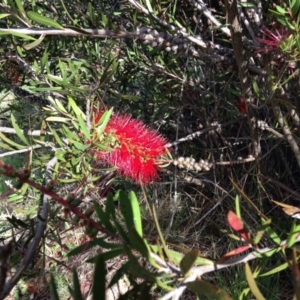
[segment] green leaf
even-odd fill
[[[216,286],[206,281],[202,280],[194,280],[196,281],[186,283],[187,287],[187,288],[194,292],[199,296],[204,296],[208,299],[213,300],[230,300],[231,298],[227,293]]]
[[[8,145],[1,142],[0,143],[0,147],[7,150],[13,150],[13,148],[9,146]],[[3,157],[3,152],[2,155]]]
[[[36,40],[36,39],[28,35],[24,34],[18,32],[17,29],[13,30],[14,29],[3,31],[0,29],[0,36],[5,35],[11,35],[22,38],[25,40]]]
[[[255,257],[260,258],[264,258],[273,256],[273,255],[281,250],[281,248],[279,247],[275,248],[270,250],[270,251],[262,253],[256,252],[254,252]]]
[[[184,256],[184,254],[178,252],[173,250],[167,249],[167,253],[166,254],[171,261],[176,265],[179,265],[181,261]],[[158,254],[159,256],[161,252],[162,254],[162,250],[160,245],[151,245],[150,247],[154,253]]]
[[[73,270],[73,291],[72,296],[74,300],[82,300],[84,299],[81,292],[79,279],[78,276],[78,275],[75,268]]]
[[[300,230],[300,225],[299,223],[298,225],[296,220],[294,220],[289,235],[287,239],[287,247],[289,248],[295,244],[296,240],[299,236]]]
[[[185,255],[180,262],[180,268],[183,274],[186,275],[193,266],[195,263],[200,253],[198,250],[192,250],[186,254]]]
[[[133,266],[132,265],[130,261],[128,261],[122,265],[116,272],[110,282],[108,287],[112,287],[114,284],[118,283],[121,278],[124,277],[124,274],[128,273],[129,269]]]
[[[160,240],[162,244],[162,246],[167,256],[168,256],[168,248],[165,241],[161,230],[159,224],[157,217],[156,211],[154,206],[152,206],[152,212],[155,224],[156,229],[158,233]]]
[[[257,245],[261,239],[266,230],[266,228],[270,226],[271,222],[271,219],[264,221],[263,219],[262,222],[263,223],[259,228],[254,238],[253,239],[254,246],[255,245]]]
[[[130,262],[131,262],[132,267],[129,270],[130,274],[134,275],[132,276],[137,276],[138,278],[142,278],[146,279],[150,281],[155,281],[156,279],[156,274],[154,273],[152,273],[145,268],[140,265],[138,259],[132,253],[132,249],[129,249],[131,248],[125,246],[125,250]]]
[[[18,12],[22,14],[26,13],[25,12],[22,2],[19,0],[15,0],[16,4],[17,4]]]
[[[90,145],[80,143],[76,141],[70,140],[68,141],[73,144],[78,150],[84,151],[90,147]]]
[[[272,240],[279,245],[281,243],[281,239],[280,238],[274,230],[269,226],[267,226],[265,230],[265,231]]]
[[[131,204],[131,201],[124,191],[120,191],[119,195],[120,207],[122,212],[123,218],[124,216],[125,221],[128,231],[133,230],[131,229],[135,228],[135,224],[133,208]]]
[[[258,300],[265,300],[264,296],[263,296],[258,287],[256,283],[251,270],[248,263],[246,263],[245,266],[245,272],[247,281],[250,289],[252,293],[255,297]]]
[[[59,99],[54,99],[56,100],[51,101],[56,109],[61,113],[67,115],[68,113],[61,101],[57,100]]]
[[[37,47],[41,44],[45,37],[45,35],[41,35],[38,39],[28,44],[24,44],[22,47],[26,50],[30,50]]]
[[[99,121],[96,125],[98,125],[96,129],[96,134],[97,132],[98,136],[101,136],[106,127],[107,123],[108,123],[113,112],[113,108],[112,107],[109,111],[105,111],[101,117]]]
[[[131,242],[131,245],[141,253],[144,257],[148,258],[150,257],[149,253],[150,249],[148,248],[146,243],[145,242],[137,232],[133,227],[133,229],[129,231],[128,235]]]
[[[65,29],[59,23],[50,18],[43,16],[40,15],[32,11],[28,11],[30,12],[27,12],[27,16],[32,20],[39,24],[60,29]]]
[[[292,12],[293,17],[296,17],[298,15],[300,6],[300,0],[292,0],[292,3],[290,0],[290,8]]]
[[[67,78],[66,69],[64,65],[63,64],[61,59],[59,59],[58,62],[58,64],[60,71],[62,79],[63,80],[62,83],[64,86],[67,84],[66,80]]]
[[[146,4],[148,9],[150,13],[153,13],[153,10],[151,5],[150,0],[146,0]]]
[[[143,237],[143,233],[141,216],[139,204],[138,200],[135,193],[132,191],[130,191],[129,196],[131,206],[133,214],[133,217],[135,228],[138,234],[142,237]]]
[[[48,59],[49,55],[48,48],[45,48],[41,61],[41,73],[45,72],[44,71],[45,66],[48,65]]]
[[[100,15],[101,17],[101,23],[103,27],[107,27],[107,24],[109,24],[109,20],[106,15],[101,13]]]
[[[6,18],[6,17],[11,15],[12,14],[2,13],[4,14],[0,14],[0,19]]]
[[[48,126],[56,141],[59,146],[62,147],[64,146],[64,144],[60,137],[58,135],[56,131],[57,130],[52,129],[52,128],[49,124]]]
[[[130,244],[130,239],[129,241],[128,233],[123,229],[123,225],[122,227],[117,221],[114,221],[114,225],[117,230],[117,231],[119,235],[124,241],[126,244]]]
[[[60,300],[57,290],[57,288],[53,274],[51,274],[50,283],[50,289],[51,295],[51,299],[56,300]]]
[[[116,217],[115,213],[115,209],[114,200],[112,195],[110,191],[107,196],[106,203],[105,211],[108,215],[109,216],[111,215],[114,220]]]
[[[170,249],[167,249],[167,255],[171,260],[173,262],[177,265],[179,265],[184,256],[185,255],[181,253]],[[208,265],[214,265],[214,261],[206,258],[204,257],[198,256],[195,262],[196,267],[197,266]],[[158,254],[160,252],[159,249],[160,246],[155,245],[151,245],[150,247],[154,252]]]
[[[100,205],[95,201],[94,202],[94,208],[97,215],[100,221],[104,227],[112,233],[115,233],[115,230],[112,225],[110,221],[110,214],[106,212],[104,212]]]
[[[28,146],[24,146],[20,145],[9,139],[0,131],[0,138],[8,144],[9,144],[17,148],[18,149],[23,149],[27,147]]]
[[[50,116],[52,117],[48,117],[47,116],[46,121],[50,121],[64,123],[69,123],[70,119],[62,117],[58,117],[52,116],[54,117]]]
[[[118,93],[115,91],[111,89],[107,90],[114,96],[121,99],[126,100],[138,100],[142,97],[134,95],[129,95]]]
[[[236,195],[235,199],[236,215],[239,216],[237,217],[241,219],[241,215],[240,204],[240,199],[239,195]]]
[[[152,288],[153,284],[153,282],[143,281],[145,282],[143,282],[139,284],[134,284],[133,287],[124,294],[123,294],[117,299],[120,300],[126,300],[130,299],[139,300],[153,300],[153,297],[150,292]]]
[[[11,114],[11,119],[13,127],[15,130],[17,135],[25,144],[29,146],[30,144],[22,132],[16,121],[16,120],[13,114]]]
[[[64,125],[62,127],[62,131],[66,138],[68,138],[68,139],[73,141],[78,139],[78,135],[74,132],[69,129],[69,128]]]
[[[114,243],[110,243],[106,242],[104,238],[95,238],[95,239],[77,247],[73,249],[67,254],[69,258],[70,257],[76,255],[81,254],[86,251],[96,246],[98,246],[102,247],[106,249],[120,249],[121,247],[121,245]]]
[[[91,4],[91,2],[89,2],[88,5],[88,9],[89,15],[92,21],[97,24],[98,23],[97,20],[94,9]]]
[[[10,217],[12,218],[7,217],[7,219],[13,226],[18,228],[21,227],[25,229],[29,229],[29,225],[21,220],[16,218],[15,216]]]
[[[106,285],[106,270],[105,261],[101,255],[100,254],[97,259],[94,272],[93,285],[92,290],[93,300],[105,299]]]
[[[58,91],[63,92],[62,87],[58,86],[54,87],[31,87],[31,90],[37,92],[43,92]],[[57,101],[59,100],[54,100]],[[23,87],[24,89],[24,86]]]
[[[281,7],[277,5],[276,4],[276,9],[281,15],[285,15],[286,13],[285,9],[284,9]]]
[[[118,249],[113,249],[111,250],[100,254],[95,257],[92,258],[86,261],[89,263],[96,263],[98,259],[99,256],[101,256],[104,261],[106,261],[114,258],[121,255],[122,254],[124,254],[124,248],[116,248]]]
[[[85,121],[86,118],[82,110],[78,107],[73,98],[69,97],[68,98],[68,103],[70,107],[71,107],[74,112],[76,116],[82,116]]]
[[[90,132],[82,116],[83,115],[77,115],[77,120],[79,124],[79,128],[80,132],[82,132],[84,135],[86,139],[90,140],[91,136],[90,137]]]
[[[268,276],[279,273],[280,272],[284,270],[289,267],[289,265],[286,261],[286,263],[284,263],[272,269],[271,270],[259,275],[259,277],[263,277]]]

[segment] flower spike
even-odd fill
[[[101,160],[107,165],[115,167],[118,173],[133,180],[137,183],[147,184],[158,178],[158,171],[160,170],[159,161],[160,157],[167,154],[167,150],[165,146],[167,143],[165,139],[155,131],[150,129],[139,120],[133,119],[128,115],[114,114],[108,122],[104,132],[105,138],[112,141],[111,146],[112,150],[102,150],[96,149],[95,154],[96,158]],[[101,113],[100,111],[95,116],[94,120],[96,121],[100,119]]]

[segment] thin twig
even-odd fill
[[[32,130],[34,131],[28,130],[20,130],[21,133],[25,135],[32,136],[41,136],[41,134],[46,135],[52,135],[52,133],[50,132],[42,132],[39,130]],[[16,130],[14,128],[6,127],[0,127],[0,132],[5,133],[16,134]]]
[[[204,133],[214,130],[218,129],[218,128],[222,127],[239,122],[246,118],[247,117],[242,117],[235,120],[229,121],[222,124],[214,125],[216,126],[211,126],[201,130],[188,135],[185,137],[181,138],[174,142],[170,143],[169,143],[165,146],[168,148],[178,145],[178,144],[186,141],[190,141],[197,137],[198,137]]]
[[[230,37],[231,35],[230,30],[221,23],[213,16],[211,12],[207,7],[205,3],[201,0],[190,0],[191,3],[209,19],[214,25],[218,26],[220,30],[224,32],[226,35]]]
[[[171,31],[178,34],[179,33],[185,38],[195,44],[203,48],[207,48],[207,44],[200,38],[196,38],[190,35],[186,32],[183,30],[179,28],[177,28],[173,25],[171,25],[167,22],[161,19],[153,14],[147,9],[135,0],[128,0],[133,6],[146,15],[148,15],[158,23],[163,26],[167,28]]]
[[[19,150],[15,150],[8,152],[7,152],[0,154],[0,158],[7,156],[10,156],[22,153],[31,152],[29,151],[39,148],[43,147],[40,145],[33,145],[35,146],[31,146],[27,148]]]

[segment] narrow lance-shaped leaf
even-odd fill
[[[0,131],[0,138],[5,142],[8,144],[13,146],[17,148],[18,149],[23,149],[27,147],[28,146],[23,146],[13,141],[8,138]]]
[[[250,235],[248,231],[245,227],[242,221],[233,211],[229,211],[227,216],[227,220],[230,226],[236,231],[240,234],[241,238],[245,240],[245,241],[249,241],[250,239]]]
[[[106,283],[106,269],[105,262],[102,256],[99,256],[96,263],[94,272],[93,285],[92,290],[93,300],[105,299]]]
[[[155,224],[156,229],[158,233],[160,240],[162,244],[162,247],[169,259],[170,257],[168,255],[168,248],[167,246],[161,230],[159,224],[156,212],[154,205],[152,207],[152,212]]]
[[[268,276],[279,273],[280,272],[284,270],[289,267],[289,266],[288,262],[286,262],[282,264],[264,273],[259,275],[259,277],[263,277]]]
[[[124,217],[127,228],[129,231],[133,229],[135,226],[133,209],[129,198],[124,191],[120,191],[119,196],[120,201],[120,205],[123,217]]]
[[[142,237],[143,237],[143,233],[141,216],[139,204],[138,200],[135,193],[132,191],[130,191],[129,196],[131,206],[133,214],[133,216],[134,226],[138,234]]]
[[[41,44],[45,37],[45,35],[41,35],[38,39],[28,44],[24,44],[23,47],[26,51],[27,49],[27,51],[37,47]]]
[[[256,233],[255,238],[254,236],[253,240],[254,245],[257,245],[261,239],[266,230],[266,228],[270,226],[271,222],[271,219],[270,219],[266,221],[262,220],[263,222],[263,223],[259,228]]]
[[[269,226],[267,226],[265,231],[268,236],[276,243],[279,245],[280,245],[281,241],[281,240],[278,234]]]
[[[5,17],[10,16],[10,14],[4,13],[2,14],[0,14],[0,19],[7,18]]]
[[[249,249],[250,247],[249,245],[245,245],[245,246],[238,247],[238,248],[231,251],[222,256],[218,261],[219,264],[223,263],[228,259],[241,253]]]
[[[97,215],[100,221],[106,228],[108,230],[112,233],[116,232],[112,225],[111,222],[110,218],[110,214],[104,211],[103,210],[101,206],[95,201],[94,202],[94,208]]]
[[[101,136],[107,125],[113,112],[113,108],[112,108],[109,110],[104,112],[100,119],[99,120],[95,119],[95,125],[98,125],[96,129],[98,136]]]
[[[25,144],[29,146],[30,144],[23,133],[22,132],[16,121],[16,120],[13,114],[11,114],[11,119],[13,127],[15,130],[17,135]]]
[[[296,224],[298,223],[295,221],[294,221],[288,237],[287,240],[287,247],[291,247],[292,246],[298,241],[299,241],[300,229],[300,224]]]
[[[87,260],[88,263],[97,263],[99,257],[101,256],[101,258],[104,262],[108,260],[112,259],[121,255],[124,254],[124,248],[117,248],[106,252],[104,252],[97,256]]]
[[[18,32],[17,29],[13,30],[14,29],[3,31],[2,32],[0,28],[0,36],[11,35],[19,37],[24,39],[25,40],[34,40],[36,39],[28,35],[24,34]]]
[[[40,15],[32,11],[28,11],[30,12],[27,12],[27,16],[32,20],[39,24],[60,29],[64,29],[64,27],[62,26],[57,22],[50,18],[43,16]]]
[[[180,262],[180,268],[183,274],[186,275],[193,266],[195,263],[199,255],[199,250],[195,249],[196,250],[192,250],[186,254],[185,255]]]
[[[201,297],[205,296],[207,299],[212,300],[231,300],[231,298],[226,292],[222,290],[218,287],[206,281],[202,280],[195,280],[197,281],[189,282],[187,284],[187,288],[194,292],[200,297]]]
[[[245,266],[245,272],[247,281],[250,289],[252,293],[255,297],[258,300],[265,300],[264,296],[263,296],[258,287],[253,276],[252,272],[248,263],[246,263]]]
[[[54,300],[60,300],[58,293],[57,288],[53,274],[51,274],[50,285],[51,298]]]
[[[72,296],[74,300],[82,300],[84,299],[81,292],[79,279],[78,276],[76,269],[73,269],[73,291]]]

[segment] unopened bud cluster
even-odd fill
[[[156,30],[151,28],[143,27],[137,29],[138,37],[138,38],[143,44],[150,45],[153,47],[158,47],[162,48],[166,51],[169,52],[171,51],[176,54],[178,52],[184,51],[188,48],[188,44],[186,40],[183,38],[183,34],[179,31],[176,36],[177,37],[174,37],[165,32],[160,32],[160,33]],[[184,29],[185,28],[181,29],[183,31]],[[175,31],[175,26],[174,29]]]
[[[262,130],[265,130],[269,128],[269,126],[265,121],[259,120],[257,122],[257,127]]]
[[[212,121],[211,126],[216,126],[216,129],[214,131],[218,133],[221,133],[222,132],[222,128],[220,123],[216,121],[214,122],[213,123]]]
[[[207,161],[202,159],[197,162],[196,161],[194,158],[186,157],[179,157],[179,158],[174,160],[173,163],[174,165],[179,167],[180,168],[184,168],[188,170],[199,171],[208,171],[211,169],[212,165],[212,164]]]

